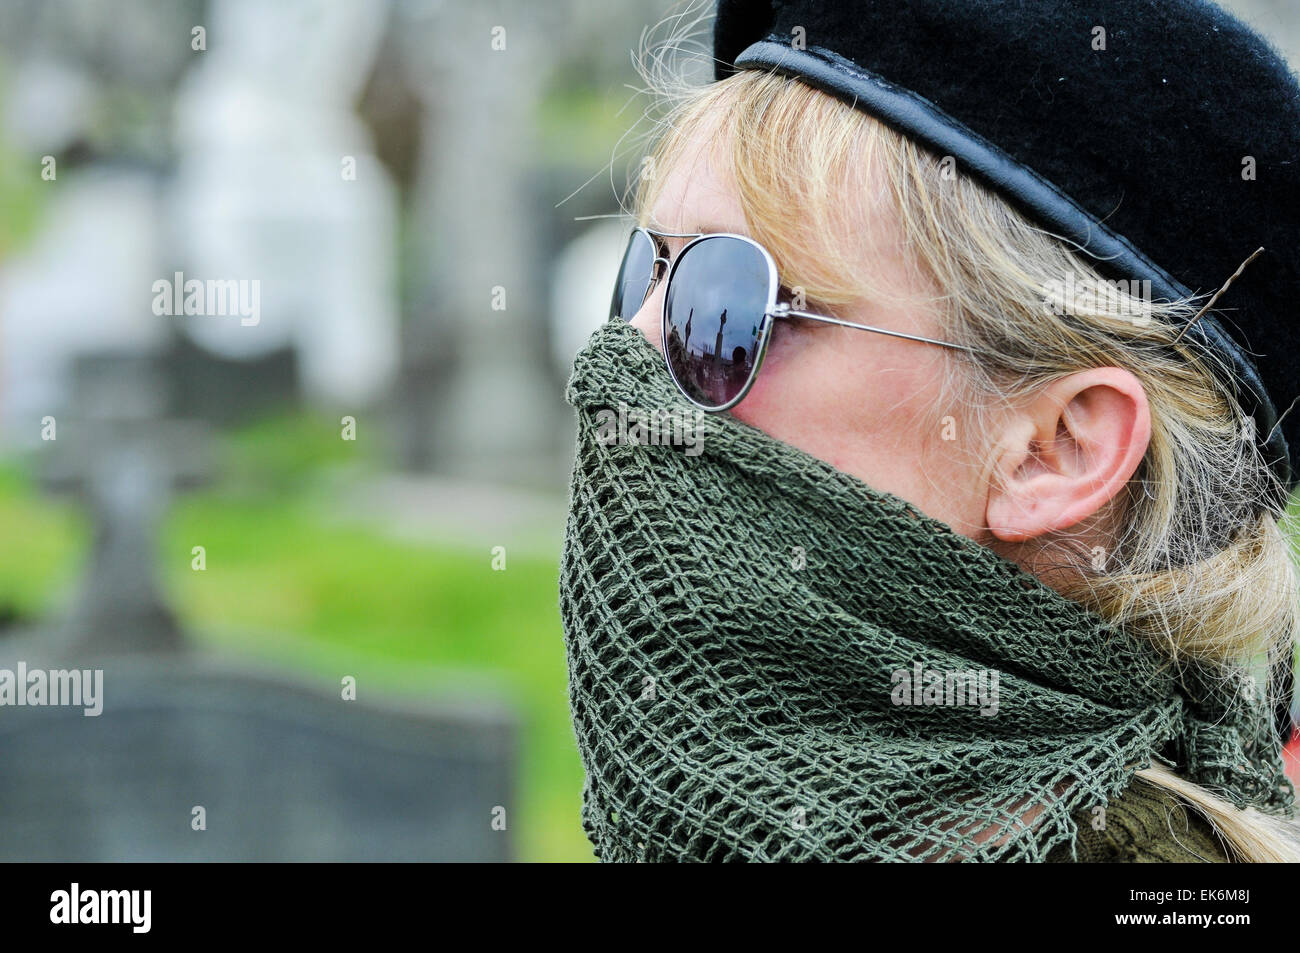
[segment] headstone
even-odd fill
[[[181,418],[201,420],[219,425],[240,424],[300,405],[301,396],[298,354],[293,348],[285,346],[254,358],[232,359],[199,347],[187,336],[176,334],[161,355],[170,390],[169,412]]]
[[[340,691],[219,664],[139,659],[82,660],[104,668],[102,713],[88,718],[79,707],[0,707],[0,862],[257,861],[507,861],[513,859],[515,729],[506,707],[489,702],[397,707],[342,699]]]
[[[441,472],[508,482],[529,482],[542,464],[550,482],[555,457],[554,422],[564,411],[559,387],[549,379],[546,354],[545,275],[550,256],[539,221],[542,203],[532,173],[539,162],[535,115],[548,72],[561,56],[541,39],[564,13],[548,5],[509,0],[503,3],[411,5],[399,8],[402,59],[412,88],[427,108],[416,200],[418,259],[428,262],[427,314],[418,317],[441,327],[435,338],[454,351],[455,361],[443,382],[435,420],[436,468]]]
[[[46,489],[78,496],[87,503],[93,523],[92,551],[71,611],[54,642],[73,652],[175,651],[181,648],[180,628],[162,596],[156,573],[158,532],[173,491],[197,486],[210,477],[208,431],[196,422],[167,419],[161,415],[168,401],[164,379],[155,359],[147,355],[127,353],[91,355],[76,362],[71,415],[63,415],[55,441],[49,442],[43,480]]]
[[[72,367],[77,358],[107,350],[145,354],[154,352],[166,341],[167,323],[150,311],[150,285],[158,276],[157,251],[158,186],[153,172],[137,167],[93,165],[49,183],[47,215],[32,242],[20,255],[0,262],[0,331],[5,343],[0,352],[0,414],[9,442],[22,447],[42,446],[36,422],[66,406],[73,392]]]
[[[171,184],[169,218],[176,235],[162,279],[179,271],[185,280],[257,283],[258,314],[188,315],[178,325],[202,347],[229,358],[255,358],[289,345],[296,351],[306,399],[354,410],[384,397],[397,367],[398,309],[394,276],[398,227],[395,195],[388,175],[374,155],[369,131],[354,112],[383,34],[387,12],[364,0],[212,0],[207,13],[208,49],[179,87],[175,111],[176,175]]]

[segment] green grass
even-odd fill
[[[492,571],[489,553],[426,548],[380,538],[360,530],[319,526],[309,513],[278,503],[195,497],[178,505],[168,526],[163,551],[169,589],[186,625],[214,646],[305,668],[337,682],[345,674],[357,676],[359,694],[377,685],[385,692],[412,695],[479,690],[508,697],[522,714],[521,803],[512,821],[523,857],[534,860],[583,859],[591,854],[577,821],[582,775],[570,726],[555,561],[509,557],[506,571]],[[205,546],[207,570],[190,570],[194,545]]]
[[[591,851],[578,823],[582,774],[569,718],[564,650],[557,601],[557,559],[510,554],[505,571],[492,571],[490,552],[409,543],[328,518],[328,502],[312,489],[321,470],[339,464],[371,466],[357,445],[343,443],[333,422],[291,415],[243,429],[223,440],[221,485],[178,499],[170,510],[159,544],[160,574],[171,602],[194,640],[213,651],[299,671],[304,676],[337,685],[344,674],[357,678],[358,698],[385,696],[417,700],[453,696],[502,698],[514,707],[520,718],[519,802],[509,814],[519,856],[526,860],[591,860]],[[0,608],[31,620],[58,609],[81,569],[89,539],[88,525],[75,506],[43,496],[17,464],[0,467],[0,529],[11,544],[0,548]],[[206,570],[192,570],[192,547],[205,547]]]
[[[50,608],[57,596],[73,584],[88,544],[89,532],[86,520],[74,504],[42,496],[24,471],[12,465],[0,467],[0,532],[5,544],[0,547],[0,614],[32,620]]]

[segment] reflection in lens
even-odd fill
[[[672,372],[685,392],[698,402],[712,408],[724,406],[741,393],[754,370],[771,280],[768,262],[758,248],[734,237],[710,236],[683,250],[673,270],[666,298],[666,332],[665,349]]]
[[[610,317],[631,320],[641,308],[654,275],[654,262],[656,255],[654,243],[644,231],[634,230],[631,235],[617,277],[611,303]]]

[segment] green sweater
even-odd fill
[[[1228,852],[1205,817],[1174,794],[1136,777],[1133,782],[1121,795],[1106,806],[1103,818],[1091,811],[1081,811],[1074,816],[1080,830],[1075,842],[1078,862],[1102,863],[1113,862],[1148,863],[1204,862],[1224,863],[1231,862]],[[1047,862],[1071,862],[1069,845],[1060,845],[1048,855]]]

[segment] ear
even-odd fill
[[[1077,372],[1052,383],[1004,422],[990,481],[986,518],[990,532],[1001,541],[1020,542],[1077,524],[1098,511],[1126,485],[1146,453],[1151,433],[1149,406],[1142,386],[1133,373],[1113,366]]]

